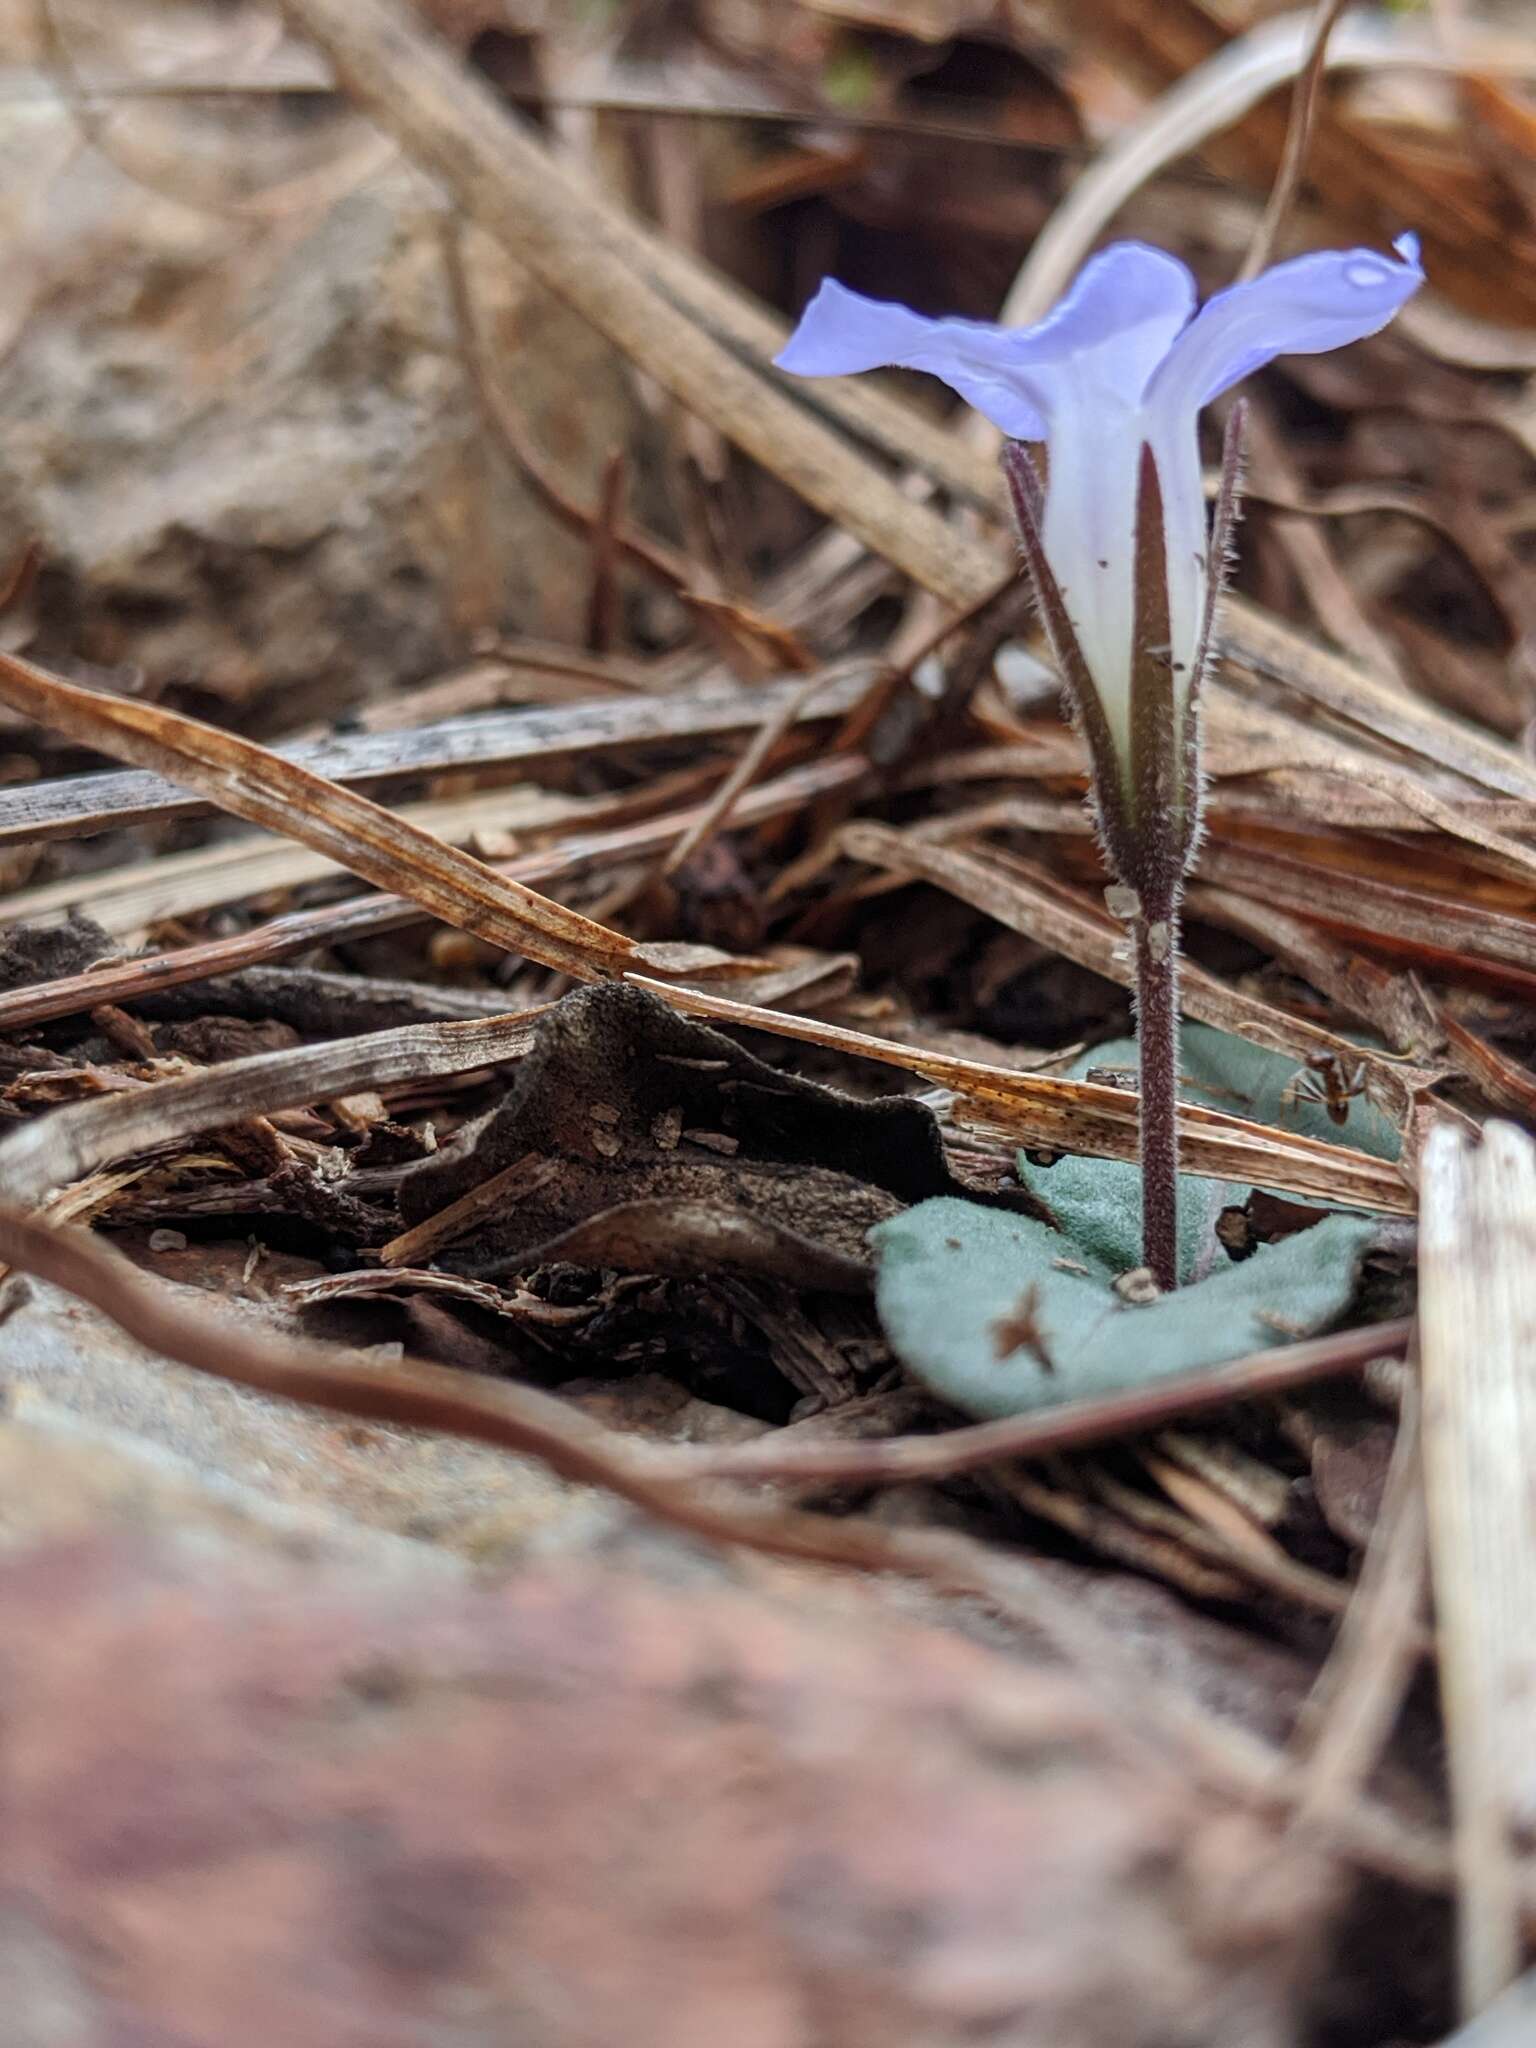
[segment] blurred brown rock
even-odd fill
[[[390,1571],[365,1554],[274,1542],[221,1511],[200,1518],[178,1497],[165,1522],[104,1503],[97,1474],[94,1533],[65,1526],[0,1558],[0,1666],[6,1823],[0,1842],[0,1954],[10,2048],[577,2048],[813,2048],[952,2048],[983,2041],[1005,2048],[1272,2048],[1289,2041],[1289,1974],[1309,1927],[1274,1881],[1282,1859],[1257,1821],[1215,1813],[1193,1787],[1123,1740],[1074,1676],[1018,1662],[931,1626],[760,1585],[562,1558],[491,1584],[396,1544]],[[72,1451],[45,1460],[56,1494]]]
[[[587,601],[586,549],[534,501],[488,430],[466,374],[446,289],[441,247],[442,203],[423,179],[377,156],[367,168],[368,131],[354,123],[330,147],[338,164],[350,152],[360,171],[274,221],[236,220],[172,203],[88,152],[0,208],[21,215],[40,249],[34,270],[22,245],[0,367],[0,531],[41,540],[45,558],[34,615],[41,659],[86,662],[150,693],[185,685],[195,705],[272,731],[326,717],[453,664],[487,631],[578,638]],[[467,245],[480,326],[536,444],[576,497],[593,496],[605,455],[634,431],[634,406],[621,365],[592,332],[478,241]],[[53,240],[75,251],[68,276],[48,277],[44,246]]]
[[[74,1423],[86,1432],[117,1432],[187,1472],[194,1495],[197,1479],[359,1532],[382,1531],[432,1542],[487,1563],[520,1554],[528,1543],[588,1530],[603,1515],[597,1497],[562,1482],[533,1462],[500,1455],[485,1446],[364,1423],[264,1397],[157,1359],[87,1307],[32,1279],[6,1282],[0,1333],[0,1384],[16,1414]],[[292,1326],[280,1310],[255,1296],[241,1297],[242,1248],[193,1245],[148,1260],[156,1274],[202,1291],[216,1313]],[[263,1288],[314,1270],[307,1262],[268,1253],[257,1270],[256,1284]],[[0,1526],[20,1512],[14,1495],[0,1512]]]

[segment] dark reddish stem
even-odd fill
[[[1171,902],[1153,909],[1145,905],[1134,921],[1140,1105],[1140,1159],[1142,1180],[1143,1258],[1160,1288],[1170,1292],[1178,1285],[1178,1113],[1179,1039],[1178,1016],[1178,925],[1176,905]]]

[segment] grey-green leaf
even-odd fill
[[[935,1392],[976,1417],[998,1417],[1115,1391],[1213,1364],[1320,1331],[1342,1317],[1354,1294],[1359,1259],[1377,1227],[1367,1218],[1340,1213],[1153,1303],[1137,1306],[1121,1300],[1112,1283],[1125,1258],[1111,1265],[1044,1223],[945,1196],[924,1202],[870,1233],[878,1258],[877,1301],[880,1317],[901,1359]]]
[[[1315,1138],[1354,1146],[1384,1158],[1397,1158],[1401,1139],[1391,1121],[1361,1095],[1349,1100],[1345,1126],[1335,1126],[1323,1105],[1297,1089],[1303,1072],[1291,1056],[1277,1054],[1205,1025],[1185,1023],[1181,1029],[1180,1098]],[[1044,1170],[1020,1154],[1019,1178],[1049,1204],[1069,1238],[1118,1273],[1141,1263],[1140,1177],[1134,1164],[1071,1156]],[[1227,1258],[1213,1231],[1221,1209],[1246,1201],[1248,1186],[1186,1174],[1180,1178],[1180,1276],[1187,1283],[1223,1269]],[[1090,1069],[1136,1069],[1136,1043],[1128,1039],[1099,1046],[1069,1069],[1072,1078],[1083,1078]]]

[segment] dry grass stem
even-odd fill
[[[1468,2016],[1479,2012],[1517,1977],[1522,1958],[1521,1899],[1531,1871],[1530,1831],[1536,1762],[1536,1409],[1536,1143],[1512,1125],[1491,1123],[1478,1146],[1452,1130],[1433,1132],[1424,1149],[1422,1179],[1420,1343],[1428,1529],[1455,1820],[1462,2006]]]

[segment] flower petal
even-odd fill
[[[871,300],[831,280],[823,283],[776,363],[798,376],[838,375],[883,367],[903,367],[936,375],[1013,439],[1044,440],[1055,413],[1080,403],[1085,391],[1132,409],[1149,379],[1194,310],[1193,277],[1177,258],[1138,242],[1114,244],[1089,261],[1058,305],[1036,326],[1018,330],[960,318],[927,318],[897,304]]]
[[[1149,442],[1157,465],[1167,559],[1170,648],[1176,698],[1182,707],[1198,679],[1196,670],[1212,576],[1219,576],[1222,565],[1211,560],[1211,540],[1203,487],[1198,436],[1192,416],[1148,409]]]
[[[1368,249],[1316,252],[1279,265],[1212,298],[1172,348],[1146,391],[1149,409],[1171,404],[1198,409],[1279,355],[1322,353],[1374,334],[1386,325],[1424,281],[1416,237],[1404,234],[1394,246],[1398,261]]]
[[[939,319],[922,316],[898,304],[873,300],[827,279],[807,307],[793,335],[775,360],[778,367],[800,376],[830,376],[886,367],[901,367],[935,374],[1010,437],[1023,440],[1043,440],[1046,427],[1026,388],[1010,379],[1017,334],[993,324],[953,318]]]
[[[1047,413],[1067,378],[1078,398],[1089,384],[1129,406],[1137,405],[1152,375],[1192,317],[1196,295],[1192,274],[1180,260],[1147,244],[1129,241],[1110,245],[1088,261],[1065,296],[1039,324],[1012,334],[1014,366],[1028,375]]]
[[[1063,605],[1094,684],[1110,736],[1122,764],[1128,761],[1132,649],[1137,478],[1141,443],[1133,414],[1102,402],[1090,385],[1073,395],[1065,391],[1052,422],[1051,458],[1043,524],[1044,550],[1057,582]]]

